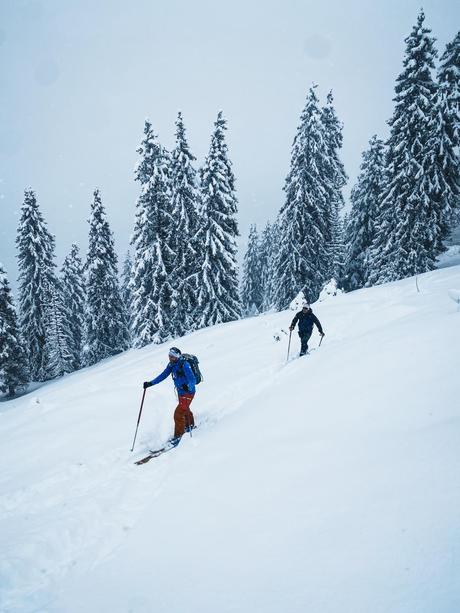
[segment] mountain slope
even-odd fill
[[[421,275],[417,294],[413,279],[348,294],[316,305],[315,310],[327,334],[320,349],[286,364],[287,330],[293,313],[272,314],[206,329],[171,343],[199,356],[205,379],[192,406],[200,428],[174,451],[138,468],[132,462],[160,444],[171,434],[175,398],[169,381],[148,390],[135,452],[130,454],[143,383],[164,368],[168,345],[138,349],[45,386],[26,397],[1,405],[2,471],[0,478],[0,526],[3,554],[0,561],[0,611],[95,612],[283,611],[441,613],[459,610],[458,564],[460,560],[459,493],[460,383],[459,375],[460,317],[446,290],[460,287],[460,266]],[[293,333],[292,354],[299,349],[297,333]],[[319,344],[315,335],[309,346]]]

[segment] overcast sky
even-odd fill
[[[126,251],[133,224],[135,203],[139,189],[132,177],[145,118],[149,116],[162,142],[170,149],[174,143],[174,124],[178,109],[183,113],[191,148],[201,165],[207,152],[217,110],[222,109],[228,121],[228,142],[237,182],[241,242],[245,242],[250,222],[261,226],[274,217],[283,201],[282,186],[289,167],[290,149],[308,88],[317,82],[322,101],[332,88],[338,113],[344,124],[343,160],[350,178],[347,194],[357,175],[361,154],[372,134],[387,137],[386,120],[391,116],[394,81],[402,67],[404,40],[416,21],[421,3],[415,0],[284,0],[280,1],[220,0],[0,0],[0,257],[14,286],[17,273],[14,241],[24,188],[34,188],[51,232],[56,235],[59,266],[74,241],[86,252],[89,208],[94,188],[100,187],[120,256]],[[431,0],[423,2],[427,24],[433,31],[440,53],[460,28],[460,2],[452,0]]]

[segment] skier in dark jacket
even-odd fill
[[[163,372],[151,381],[146,381],[143,385],[144,389],[159,383],[171,375],[178,394],[178,404],[175,410],[174,415],[175,428],[173,442],[178,442],[186,430],[195,427],[193,414],[190,409],[190,405],[194,397],[196,380],[192,370],[187,361],[183,358],[180,350],[176,347],[172,347],[169,351],[169,363],[166,367]]]
[[[311,336],[313,329],[313,325],[316,325],[321,336],[325,336],[318,318],[314,315],[312,310],[308,304],[304,304],[301,311],[296,314],[290,326],[290,331],[293,331],[298,322],[298,331],[301,342],[301,347],[300,356],[305,355],[308,350],[308,342]]]

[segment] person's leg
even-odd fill
[[[188,419],[188,427],[192,428],[192,430],[195,426],[194,416],[189,407],[187,410],[186,417],[187,421]]]
[[[193,400],[194,394],[187,394],[179,396],[179,403],[175,411],[174,416],[175,428],[174,437],[178,438],[182,436],[188,426],[194,426],[194,418],[193,414],[190,410],[190,404]]]
[[[195,425],[193,412],[190,409],[190,405],[194,397],[194,394],[187,394],[184,398],[185,416],[187,429],[189,428],[193,428]]]
[[[300,341],[301,341],[300,356],[304,355],[305,354],[308,347],[308,344],[305,335],[299,333]]]
[[[188,408],[184,411],[185,415],[185,428],[187,432],[188,432],[195,427],[193,414],[189,408]]]
[[[300,336],[301,342],[301,346],[300,355],[304,355],[307,353],[308,349],[308,342],[310,338],[311,334],[312,333],[306,333],[308,334],[303,334]]]
[[[180,438],[184,434],[186,426],[185,419],[185,411],[181,408],[179,399],[179,404],[176,408],[174,414],[174,421],[175,425],[174,434],[174,438]]]

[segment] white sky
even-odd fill
[[[333,88],[338,115],[345,124],[343,158],[350,180],[347,193],[356,177],[362,152],[372,134],[387,135],[386,120],[391,116],[394,81],[402,66],[405,39],[415,22],[421,4],[412,0],[335,0],[233,1],[177,0],[98,0],[0,0],[0,257],[14,286],[17,274],[14,239],[24,188],[33,187],[51,231],[56,235],[59,266],[74,241],[86,252],[88,213],[94,187],[100,187],[120,256],[126,251],[132,227],[138,187],[132,178],[145,117],[149,117],[165,146],[174,146],[174,121],[179,108],[183,113],[191,148],[201,165],[206,154],[215,116],[222,108],[229,122],[228,141],[237,181],[241,238],[244,243],[250,222],[261,225],[274,218],[283,201],[282,187],[289,165],[291,145],[309,85],[318,82],[322,99]],[[460,3],[453,0],[431,0],[423,2],[427,25],[432,28],[440,54],[460,27]]]

